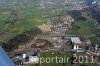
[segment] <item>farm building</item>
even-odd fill
[[[80,39],[77,37],[72,37],[71,39],[73,46],[74,51],[75,50],[79,49],[79,46],[81,43]]]

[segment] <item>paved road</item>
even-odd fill
[[[96,35],[53,35],[51,36],[34,36],[32,37],[41,38],[47,38],[60,37],[70,37],[68,38],[73,37],[92,37]]]

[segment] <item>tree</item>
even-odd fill
[[[35,36],[42,33],[40,29],[36,28],[33,29],[33,30],[25,32],[16,36],[8,41],[7,43],[2,45],[2,46],[5,50],[9,52],[15,49],[17,49],[20,44],[24,44],[30,40],[35,38],[33,37]]]

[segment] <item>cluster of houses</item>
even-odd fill
[[[73,46],[74,51],[75,50],[80,49],[79,46],[80,44],[81,46],[81,42],[79,38],[77,37],[72,37],[71,39]]]
[[[75,1],[71,0],[65,0],[65,8],[68,10],[81,10],[87,7],[86,2],[83,0],[73,0]]]
[[[58,24],[55,24],[49,21],[49,23],[40,25],[39,27],[42,31],[44,33],[51,33],[49,32],[57,34],[63,34],[70,28],[72,28],[72,25],[74,21],[74,18],[69,15],[67,16],[66,16],[59,18],[59,21],[61,21],[56,23]]]
[[[100,44],[90,45],[92,44],[87,44],[87,46],[83,47],[82,48],[83,42],[81,39],[82,38],[76,37],[70,37],[72,47],[71,51],[75,53],[79,53],[82,52],[80,53],[86,52],[86,54],[100,57]],[[37,52],[30,53],[32,52],[29,53],[18,54],[17,53],[13,59],[12,57],[12,59],[16,65],[17,66],[21,66],[25,64],[25,65],[30,64],[35,64],[39,62],[39,53]],[[60,39],[62,43],[62,39],[60,38],[56,38],[56,37],[52,39],[54,42],[58,42],[57,45],[54,45],[55,48],[54,51],[57,51],[56,47],[57,48],[63,47],[61,46],[64,44],[60,44]],[[42,44],[40,43],[41,44],[36,44],[38,45]],[[44,44],[43,41],[42,43]],[[49,48],[48,51],[50,50]],[[44,52],[45,52],[45,51],[44,50]]]
[[[61,35],[65,35],[65,32],[71,28],[72,28],[72,26],[74,22],[74,18],[69,15],[68,16],[64,16],[58,19],[60,20],[55,24],[54,23],[50,21],[45,24],[45,23],[37,27],[42,30],[41,31],[44,33],[50,33],[54,35],[60,36]],[[87,39],[86,37],[83,39],[79,37],[76,36],[75,38],[75,36],[73,37],[74,36],[70,37],[71,43],[71,47],[72,45],[71,51],[78,53],[79,52],[86,52],[84,51],[88,52],[96,52],[94,53],[100,55],[100,45],[98,44],[94,45],[96,46],[91,46],[91,42],[88,37]],[[31,64],[35,63],[35,64],[39,62],[39,53],[37,52],[32,52],[34,53],[28,52],[30,53],[24,53],[13,55],[16,56],[12,58],[12,59],[16,66],[24,66],[24,64],[27,65],[27,64]],[[67,42],[63,41],[62,37],[57,38],[59,37],[54,37],[48,41],[52,42],[50,43],[54,43],[53,44],[54,47],[52,48],[55,48],[54,51],[55,49],[55,52],[57,47],[57,50],[59,50],[63,48],[63,45],[64,47],[66,43]],[[42,38],[42,39],[39,39],[32,42],[31,47],[33,46],[35,46],[37,49],[37,47],[41,47],[45,46],[46,42],[45,40],[41,40],[44,39],[45,38]],[[84,44],[86,44],[84,49],[82,46]],[[30,49],[31,50],[33,48],[30,48]],[[88,47],[86,46],[87,44],[88,46]],[[27,45],[28,49],[30,46],[28,47]],[[93,55],[91,53],[89,54]]]
[[[24,54],[20,53],[15,54],[15,57],[12,58],[13,63],[14,61],[15,66],[23,66],[29,64],[35,64],[39,63],[39,54],[36,52],[31,53],[33,54],[29,53],[22,53]]]
[[[86,49],[88,52],[93,52],[98,54],[99,56],[100,54],[100,44],[95,44],[93,45],[87,46]]]
[[[82,51],[82,52],[89,51],[89,52],[94,52],[94,53],[97,53],[98,55],[100,55],[100,44],[91,44],[91,41],[87,39],[85,39],[86,42],[85,42],[86,44],[84,44],[84,47],[81,46],[83,45],[84,42],[79,37],[71,37],[71,42],[72,42],[73,48],[74,50],[78,50],[77,52],[81,52]],[[83,48],[84,50],[82,51]],[[80,50],[81,50],[81,51]]]

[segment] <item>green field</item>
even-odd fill
[[[72,54],[68,53],[60,53],[62,54],[55,52],[53,55],[52,52],[44,52],[46,53],[42,53],[41,56],[41,57],[45,58],[49,57],[50,58],[57,57],[55,56],[60,57],[62,57],[65,58],[63,57],[67,58],[71,58],[72,56]],[[65,64],[63,65],[63,63],[47,63],[41,64],[41,66],[67,66],[71,66],[70,60],[69,62],[64,63]],[[91,66],[91,65],[95,66],[99,66],[97,64],[93,63],[85,63],[87,64],[83,63],[81,64],[85,64],[87,66]],[[77,57],[79,55],[84,56],[84,54],[80,53],[82,54],[77,54]],[[32,65],[28,65],[31,66],[35,66],[35,64],[30,64]],[[91,61],[90,60],[90,62],[91,62]]]
[[[54,10],[58,8],[61,8],[62,6],[63,5],[58,5],[64,2],[63,0],[55,1],[56,0],[51,0],[52,2],[57,3],[59,3],[55,5],[50,5],[50,4],[46,6],[48,7],[41,9],[36,5],[40,2],[36,0],[32,1],[34,0],[31,1],[33,2],[29,1],[28,2],[26,1],[23,3],[24,0],[20,1],[21,0],[18,0],[19,3],[13,3],[16,2],[18,1],[15,0],[14,1],[14,2],[9,4],[8,4],[10,6],[7,6],[7,4],[5,4],[5,6],[2,7],[6,8],[4,10],[1,6],[0,8],[1,12],[0,10],[0,35],[6,35],[11,36],[4,40],[5,41],[10,39],[8,38],[13,38],[11,37],[22,33],[28,31],[32,30],[34,27],[47,22],[47,19],[53,19],[51,18],[55,19],[55,18],[59,16],[57,15],[63,16],[67,14],[68,14],[66,10],[64,12],[64,10],[59,12],[55,14],[52,14],[52,10]],[[100,31],[97,30],[95,26],[95,24],[96,20],[89,16],[87,12],[82,12],[82,16],[86,18],[86,20],[85,21],[79,20],[75,20],[73,27],[73,28],[66,32],[68,33],[65,34],[74,35],[93,35],[100,34]]]
[[[58,4],[54,5],[56,4],[51,5],[53,4],[47,4],[46,7],[41,9],[41,5],[40,7],[39,5],[41,1],[41,0],[40,1],[36,0],[29,0],[31,1],[23,0],[10,0],[12,1],[8,3],[4,2],[4,4],[2,0],[0,1],[0,5],[2,5],[2,7],[0,7],[0,29],[1,29],[5,32],[13,32],[12,28],[13,29],[16,29],[17,30],[16,33],[22,33],[26,31],[28,31],[32,29],[33,29],[33,27],[47,22],[47,18],[48,19],[55,17],[55,15],[51,13],[52,11],[53,10],[54,10],[60,7]],[[62,0],[56,1],[52,0],[51,1],[55,3],[60,3],[64,1]],[[64,15],[63,11],[62,13],[61,11],[61,15]],[[16,21],[13,20],[17,19],[16,20]]]
[[[39,25],[46,22],[47,21],[45,17],[42,17],[43,15],[46,14],[47,10],[34,9],[34,8],[32,9],[32,8],[24,8],[18,12],[17,14],[19,13],[18,17],[19,19],[13,25],[11,23],[9,23],[8,24],[5,22],[13,18],[12,17],[13,15],[11,15],[11,13],[8,12],[8,13],[0,15],[0,23],[2,23],[0,24],[0,27],[2,30],[4,30],[4,31],[8,31],[9,33],[10,29],[16,28],[17,30],[19,30],[20,33],[24,32],[24,31],[27,31],[33,28],[35,25]],[[20,12],[20,13],[19,12]],[[49,12],[48,12],[49,13]]]
[[[90,37],[90,38],[93,44],[94,43],[99,43],[100,42],[98,38],[95,36],[98,34],[100,34],[100,31],[96,29],[95,22],[96,24],[96,20],[89,15],[88,14],[87,12],[82,12],[82,16],[86,18],[87,19],[82,21],[80,20],[76,20],[73,25],[73,29],[72,27],[69,31],[65,32],[69,35],[94,35],[94,37]]]
[[[82,16],[86,18],[87,19],[83,21],[77,20],[76,20],[72,29],[67,32],[67,34],[71,34],[80,35],[78,34],[83,35],[95,35],[96,34],[96,30],[97,30],[95,26],[95,24],[96,20],[92,18],[85,12],[84,13],[83,11]],[[78,28],[77,29],[77,27],[78,27]]]
[[[60,6],[56,5],[58,7],[55,7],[55,5],[52,5],[48,4],[45,8],[41,8],[41,6],[37,6],[39,3],[39,1],[35,0],[31,2],[32,1],[27,1],[29,2],[22,0],[23,1],[18,0],[19,3],[15,3],[17,2],[16,0],[12,3],[8,3],[9,6],[8,7],[6,3],[5,6],[1,7],[0,8],[1,12],[0,10],[0,28],[1,32],[0,30],[0,35],[7,35],[11,36],[4,40],[5,41],[10,39],[8,38],[12,38],[11,37],[22,33],[28,31],[32,30],[33,28],[47,22],[47,19],[51,19],[57,17],[57,16],[59,13],[62,17],[63,16],[65,15],[64,11],[59,12],[58,14],[52,14],[52,10],[54,10],[58,8]],[[57,2],[59,3],[64,0],[55,1],[51,0],[54,2]],[[2,40],[1,38],[0,40]],[[1,2],[2,4],[2,1]]]
[[[12,7],[11,5],[10,9],[11,7],[11,10],[2,12],[0,12],[0,35],[6,35],[11,36],[6,38],[8,39],[3,40],[5,39],[2,39],[2,36],[0,40],[2,40],[6,41],[10,39],[9,38],[13,37],[12,36],[20,34],[24,32],[32,30],[35,26],[37,26],[47,22],[47,19],[50,19],[52,17],[53,18],[52,14],[51,16],[52,8],[50,7],[42,9],[36,7],[26,6],[14,6]]]
[[[65,58],[63,57],[70,58],[71,56],[71,54],[67,53],[61,53],[61,54],[56,52],[55,51],[53,55],[52,53],[54,52],[44,52],[46,53],[42,53],[41,56],[41,57],[45,58],[50,57],[48,58],[53,58],[57,56],[58,57],[60,57]],[[40,66],[63,66],[63,63],[44,63]],[[70,63],[65,63],[66,66],[70,66]],[[30,64],[32,65],[28,65],[31,66],[35,66],[35,64]],[[54,62],[56,62],[55,59]]]
[[[42,24],[47,22],[47,17],[41,17],[48,12],[46,11],[48,10],[43,10],[31,8],[20,8],[23,10],[18,10],[18,14],[17,12],[18,16],[17,15],[18,18],[14,23],[13,18],[15,18],[12,14],[11,12],[5,12],[0,15],[0,28],[1,32],[0,30],[1,36],[2,34],[5,35],[9,35],[10,37],[6,37],[8,38],[4,40],[3,38],[4,41],[9,40],[9,38],[12,36],[23,33],[24,32],[32,30],[35,26]],[[13,25],[12,22],[9,21],[13,21]]]

